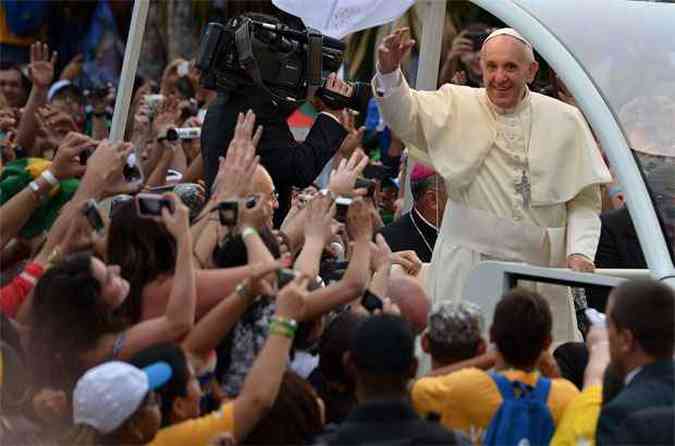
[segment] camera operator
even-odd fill
[[[286,121],[292,110],[286,110],[272,101],[262,89],[256,86],[248,86],[237,91],[221,92],[208,109],[203,127],[201,139],[207,188],[210,188],[218,169],[218,158],[225,155],[227,144],[232,137],[238,113],[253,110],[257,118],[257,123],[264,128],[258,150],[260,162],[269,172],[278,190],[280,207],[274,218],[277,226],[290,207],[291,190],[293,186],[304,188],[311,184],[339,148],[347,134],[339,119],[341,112],[328,109],[320,113],[303,144],[296,142]],[[331,75],[326,85],[327,89],[346,96],[351,95],[351,86]]]

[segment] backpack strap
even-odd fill
[[[536,399],[546,404],[548,397],[551,385],[551,380],[547,378],[540,376],[532,393],[532,396]]]
[[[495,372],[490,372],[489,374],[495,383],[501,395],[504,400],[511,399],[515,399],[515,395],[513,391],[512,383],[507,378],[500,374]]]

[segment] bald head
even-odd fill
[[[410,323],[416,335],[421,333],[426,329],[428,315],[431,307],[430,301],[424,290],[418,281],[406,275],[395,274],[391,276],[388,288],[388,296],[399,308],[401,312],[401,316]]]
[[[258,165],[254,174],[252,190],[248,192],[252,195],[255,194],[262,194],[267,195],[271,194],[274,190],[274,184],[272,179],[269,173],[262,165]]]

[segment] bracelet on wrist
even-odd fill
[[[259,234],[258,233],[258,231],[254,228],[249,226],[245,226],[241,232],[241,236],[244,241],[248,236]]]
[[[287,326],[282,324],[278,321],[273,319],[270,323],[268,331],[268,334],[273,334],[280,335],[286,337],[290,339],[294,338],[297,329],[292,329]]]
[[[298,324],[295,320],[276,316],[275,316],[271,318],[272,323],[278,324],[287,328],[295,333],[296,330],[297,332]]]
[[[55,187],[59,185],[59,181],[58,180],[53,173],[49,170],[44,170],[40,175],[50,186]]]

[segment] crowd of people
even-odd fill
[[[654,280],[629,280],[610,291],[524,285],[497,297],[492,314],[460,296],[467,274],[479,261],[497,259],[591,271],[598,267],[646,267],[624,200],[573,97],[554,74],[541,76],[532,46],[514,30],[474,21],[445,44],[436,92],[416,92],[411,71],[420,48],[404,27],[378,41],[371,73],[374,96],[367,110],[333,109],[316,97],[307,101],[314,114],[309,134],[299,139],[289,130],[289,114],[255,85],[228,92],[205,89],[192,54],[170,61],[157,78],[136,76],[123,141],[109,141],[120,66],[102,56],[89,65],[76,57],[64,63],[61,52],[17,29],[11,2],[1,2],[0,33],[19,36],[3,47],[0,80],[0,432],[1,444],[299,445],[482,444],[674,444],[675,290]],[[675,200],[675,163],[666,160],[647,173],[660,200]],[[353,86],[334,73],[328,77],[326,89],[349,97]],[[406,178],[410,182],[411,209],[404,208]],[[92,24],[114,16],[96,9]],[[75,40],[59,46],[77,52]]]

